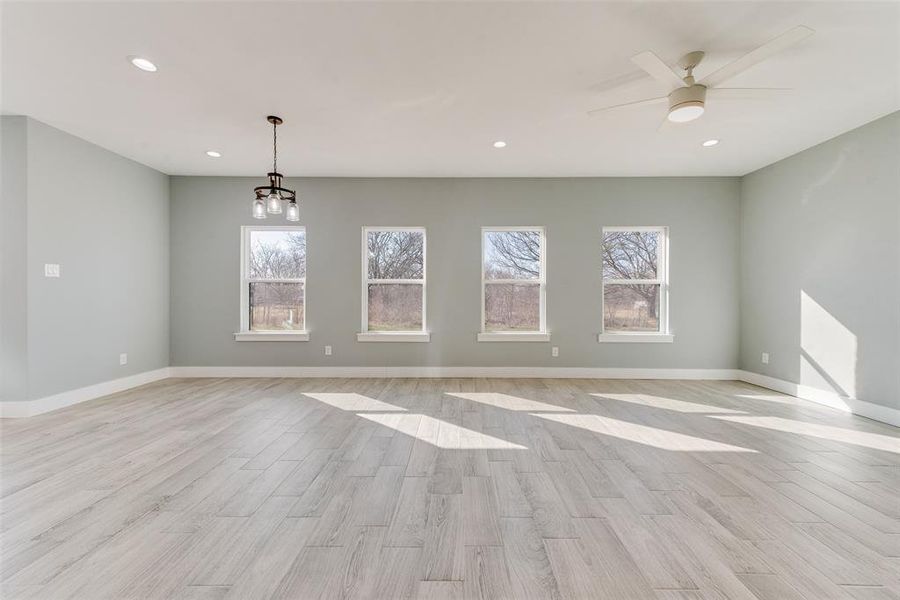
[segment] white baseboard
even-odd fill
[[[37,399],[24,401],[0,401],[0,417],[7,418],[30,417],[123,391],[170,377],[170,367],[144,372],[129,376],[84,387]]]
[[[29,401],[0,401],[0,417],[7,418],[34,416],[171,377],[192,378],[331,378],[342,377],[365,378],[399,377],[418,378],[548,378],[723,380],[738,380],[814,402],[829,407],[900,427],[900,410],[852,398],[843,397],[835,393],[739,369],[663,369],[564,367],[438,367],[167,367],[89,386]]]
[[[807,400],[839,410],[868,418],[895,426],[900,428],[900,410],[849,397],[842,396],[835,392],[783,380],[748,371],[739,371],[739,379],[745,382]]]
[[[408,377],[413,378],[564,378],[639,379],[685,379],[736,380],[740,371],[732,369],[662,369],[616,368],[550,367],[469,367],[425,366],[421,367],[171,367],[172,377],[199,378],[209,377],[280,378],[351,377],[360,378]]]

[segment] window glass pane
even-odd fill
[[[368,331],[419,331],[423,330],[422,317],[423,284],[368,284]]]
[[[369,231],[367,235],[368,255],[368,279],[423,279],[424,238],[423,231]]]
[[[659,296],[660,286],[656,284],[633,285],[625,284],[605,284],[604,289],[604,332],[633,331],[659,331]]]
[[[658,254],[659,232],[653,231],[616,231],[604,233],[603,277],[609,279],[656,279],[658,271]]]
[[[256,282],[250,284],[249,296],[250,302],[250,329],[255,331],[266,330],[304,330],[304,283],[266,283]]]
[[[485,231],[484,236],[484,279],[539,279],[541,264],[541,231]]]
[[[485,331],[540,331],[540,284],[495,284],[485,283]]]
[[[254,230],[250,232],[249,278],[253,279],[286,279],[304,278],[306,274],[306,240],[304,231]]]

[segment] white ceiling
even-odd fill
[[[275,112],[286,120],[279,132],[280,170],[288,176],[581,176],[737,175],[746,173],[900,108],[900,4],[893,2],[716,2],[676,3],[259,3],[78,3],[3,3],[2,8],[2,101],[5,114],[26,114],[172,175],[263,175],[270,166],[271,132],[264,116]],[[711,102],[703,119],[657,133],[666,106],[647,106],[589,118],[586,109],[668,93],[631,64],[628,57],[650,48],[670,64],[688,50],[705,49],[708,58],[697,70],[698,78],[800,23],[815,29],[817,35],[729,81],[728,87],[791,87],[797,90],[781,100]],[[160,67],[154,75],[137,70],[126,61],[128,55],[146,56]],[[723,140],[716,148],[703,149],[699,142],[714,137]],[[207,149],[221,150],[223,159],[207,158]],[[498,138],[509,142],[503,151],[491,147]]]

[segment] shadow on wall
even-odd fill
[[[804,206],[808,205],[814,196],[814,192],[826,187],[835,177],[841,170],[850,156],[858,153],[859,149],[859,144],[853,143],[842,148],[839,154],[827,171],[820,176],[816,181],[806,188],[801,199],[801,204]]]
[[[800,341],[800,384],[833,391],[844,398],[856,398],[857,336],[804,291],[800,291],[801,322]]]

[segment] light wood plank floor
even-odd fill
[[[897,429],[736,382],[447,379],[172,379],[39,417],[2,421],[2,598],[312,599],[317,598],[597,598],[670,600],[739,598],[900,599],[900,440]]]

